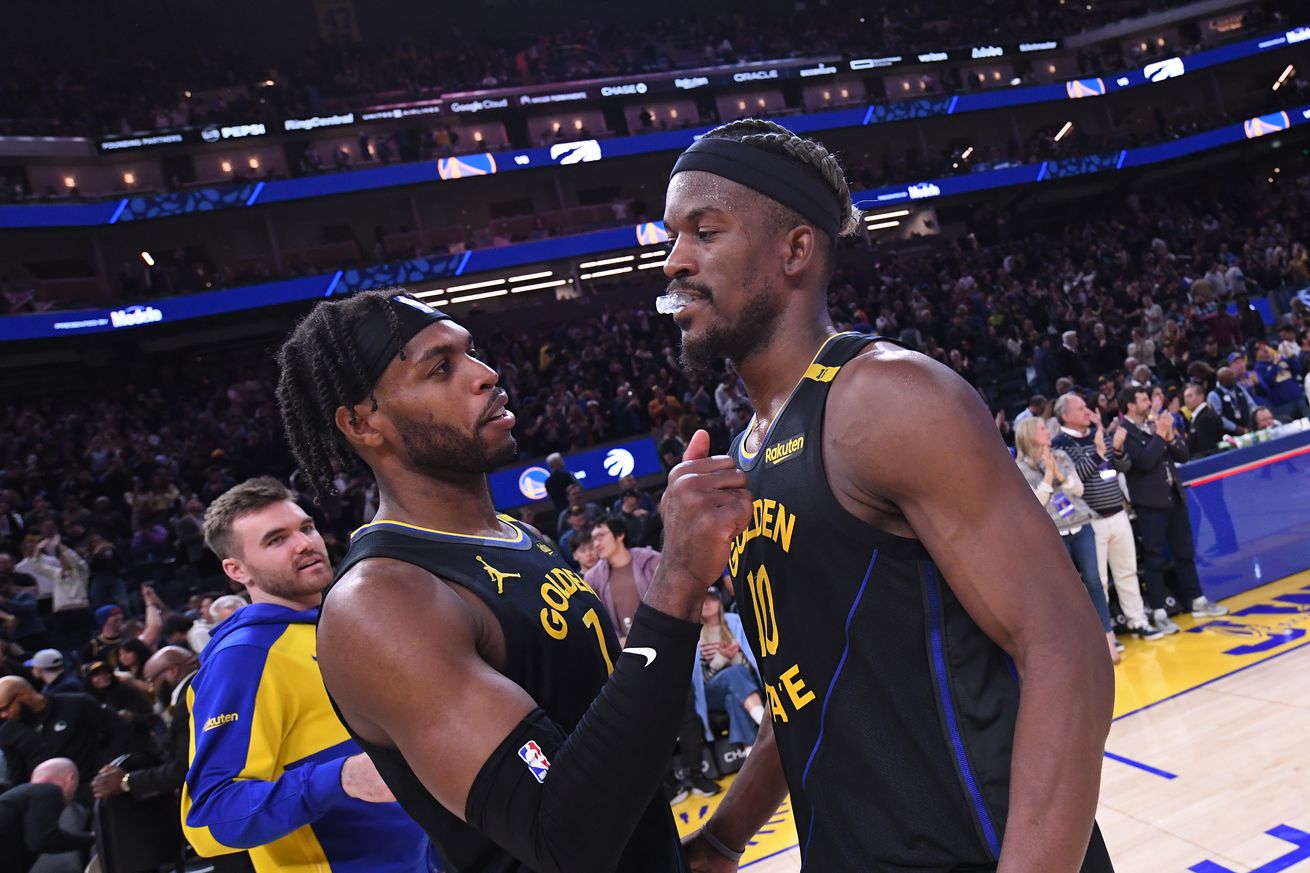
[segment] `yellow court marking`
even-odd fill
[[[795,820],[788,798],[746,848],[739,866],[743,867],[797,847],[798,843]],[[709,798],[692,797],[672,807],[680,837],[685,837],[698,829],[715,811],[725,796],[734,776],[730,776],[718,781],[724,790],[719,794]]]
[[[1128,640],[1122,662],[1116,669],[1115,718],[1119,718],[1235,672],[1310,643],[1310,570],[1260,587],[1224,601],[1231,614],[1217,619],[1193,619],[1185,614],[1175,619],[1184,632],[1153,642]]]

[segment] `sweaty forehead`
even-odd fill
[[[741,184],[707,172],[699,171],[684,171],[672,178],[667,189],[664,219],[666,226],[675,225],[685,222],[698,213],[708,210],[713,210],[744,222],[748,213],[763,206],[767,199],[757,192]]]

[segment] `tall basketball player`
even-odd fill
[[[751,516],[745,477],[728,457],[707,458],[708,434],[694,436],[686,460],[672,472],[663,508],[667,531],[664,558],[621,650],[598,596],[534,530],[495,513],[485,473],[515,458],[514,422],[493,370],[477,358],[469,333],[440,312],[405,294],[386,291],[320,304],[296,329],[281,350],[278,395],[290,444],[307,477],[328,488],[335,468],[358,456],[375,474],[381,495],[377,516],[353,535],[349,552],[324,598],[318,629],[318,664],[337,711],[405,810],[426,829],[453,873],[630,873],[664,873],[685,869],[670,810],[658,788],[681,722],[699,633],[700,604]]]
[[[758,414],[732,448],[754,498],[753,522],[734,544],[728,561],[749,639],[761,666],[771,710],[752,754],[721,806],[692,844],[693,870],[734,870],[739,852],[790,790],[805,871],[984,871],[1063,873],[1112,869],[1094,822],[1102,757],[1112,707],[1113,679],[1098,622],[1055,529],[1016,470],[987,411],[967,383],[931,359],[869,336],[835,333],[825,300],[837,240],[859,222],[843,172],[826,148],[770,122],[749,120],[718,127],[685,152],[674,166],[666,201],[670,295],[660,302],[682,329],[684,363],[694,368],[728,357],[742,375]]]

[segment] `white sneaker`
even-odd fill
[[[1196,599],[1192,602],[1191,611],[1192,616],[1200,618],[1207,617],[1216,617],[1226,615],[1230,612],[1226,607],[1212,602],[1203,596]]]
[[[1157,609],[1152,612],[1153,623],[1155,628],[1165,635],[1175,634],[1180,632],[1181,628],[1169,618],[1167,612],[1163,609]]]

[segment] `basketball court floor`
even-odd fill
[[[1127,650],[1117,670],[1115,720],[1107,742],[1098,818],[1118,873],[1278,873],[1310,873],[1310,571],[1254,589],[1224,601],[1232,613],[1220,619],[1177,618],[1183,632],[1156,642],[1126,641]],[[741,868],[757,873],[800,870],[794,821],[786,803],[747,849]],[[707,799],[693,797],[673,808],[681,830],[689,833],[714,811],[722,795]]]

